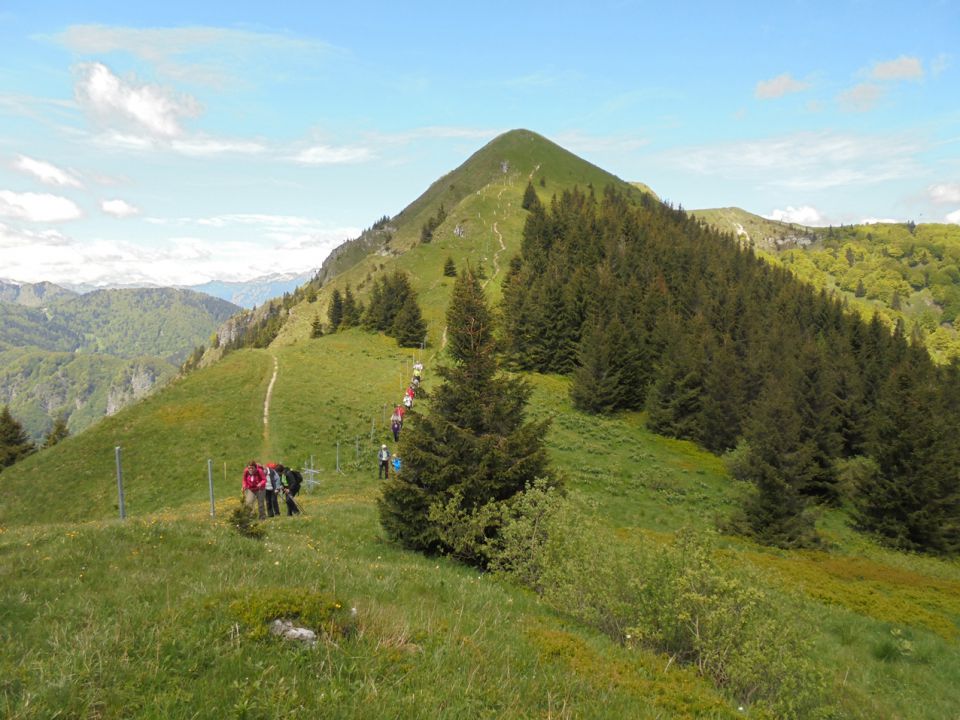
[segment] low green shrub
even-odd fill
[[[229,613],[235,621],[248,631],[251,637],[260,638],[268,635],[270,623],[276,619],[289,620],[332,640],[353,635],[355,620],[353,615],[334,595],[299,587],[264,587],[229,601]]]
[[[266,535],[265,527],[262,523],[258,521],[255,513],[252,507],[242,502],[229,513],[229,524],[234,527],[241,536],[262,541]]]
[[[596,627],[627,646],[642,646],[670,655],[669,661],[692,667],[741,702],[768,709],[779,718],[809,718],[829,714],[825,677],[816,668],[799,626],[781,600],[765,590],[756,575],[721,563],[710,537],[682,530],[667,547],[650,540],[625,545],[573,503],[543,485],[533,485],[515,502],[513,515],[506,520],[496,548],[492,551],[491,568],[536,590],[552,606]]]

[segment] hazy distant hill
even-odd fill
[[[247,281],[213,281],[198,285],[190,286],[189,289],[219,298],[244,308],[249,309],[262,304],[266,301],[292,291],[310,280],[314,274],[314,270],[302,273],[281,273],[264,276]]]
[[[35,438],[46,432],[57,415],[67,415],[71,431],[76,432],[106,414],[110,414],[168,381],[195,346],[207,343],[217,327],[241,308],[220,299],[188,290],[164,289],[128,289],[100,290],[80,295],[47,282],[35,285],[4,283],[0,303],[0,404],[7,404]]]

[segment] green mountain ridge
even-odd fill
[[[960,303],[960,226],[934,223],[885,223],[823,228],[814,228],[768,220],[737,208],[693,210],[692,215],[721,231],[731,233],[744,243],[750,244],[768,260],[787,268],[800,279],[828,292],[838,294],[853,309],[868,319],[876,312],[891,329],[902,323],[905,333],[921,338],[933,358],[943,365],[960,356],[960,338],[956,326]]]
[[[428,390],[443,359],[444,313],[452,284],[442,271],[446,257],[486,269],[488,297],[498,299],[510,259],[522,243],[524,188],[531,181],[543,202],[575,185],[602,190],[605,174],[532,134],[521,130],[438,182],[386,226],[367,251],[355,242],[317,283],[318,298],[292,304],[277,338],[267,349],[239,349],[0,474],[6,501],[0,505],[0,604],[7,609],[0,622],[0,702],[11,717],[85,716],[114,717],[632,717],[771,718],[762,706],[734,700],[672,657],[646,650],[631,627],[620,644],[511,583],[452,561],[409,553],[385,542],[378,524],[375,449],[390,439],[385,410],[399,399],[414,355],[425,359]],[[828,540],[828,551],[772,550],[733,538],[722,538],[716,554],[731,568],[752,568],[763,580],[757,589],[780,602],[782,623],[802,623],[819,667],[838,699],[835,718],[944,718],[957,708],[960,673],[960,566],[954,561],[894,553],[851,531],[841,510],[826,509],[819,523]],[[554,419],[547,441],[551,461],[567,478],[569,496],[620,546],[668,544],[684,526],[704,530],[740,503],[742,491],[719,458],[688,443],[651,434],[640,411],[600,418],[573,411],[567,378],[533,374],[532,419]],[[354,329],[310,340],[311,320],[324,316],[331,292],[349,284],[362,300],[378,272],[407,271],[429,322],[428,346],[423,352],[399,350],[392,339]],[[305,516],[269,521],[263,545],[238,536],[225,517],[236,503],[242,467],[251,458],[317,467],[319,484],[301,496]],[[344,613],[347,632],[324,638],[316,650],[292,647],[267,637],[263,624],[279,606],[294,614],[315,596]],[[115,453],[120,446],[129,520],[118,522]],[[422,226],[444,203],[446,215],[426,245],[419,241]],[[208,460],[212,461],[216,519],[209,518]],[[35,477],[51,478],[38,498]],[[700,597],[701,585],[689,585],[690,598]]]
[[[227,302],[191,291],[168,289],[143,289],[103,290],[79,295],[48,284],[17,287],[19,294],[5,293],[0,309],[0,404],[6,404],[35,439],[42,437],[60,414],[67,418],[71,432],[77,432],[169,381],[193,348],[207,342],[212,332],[240,308]],[[42,296],[43,306],[36,304]]]

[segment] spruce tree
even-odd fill
[[[334,289],[331,298],[330,304],[328,310],[328,318],[331,332],[336,332],[342,323],[343,319],[343,300],[339,289]]]
[[[456,266],[452,256],[448,256],[445,262],[443,270],[443,275],[446,277],[456,277],[457,273]]]
[[[390,334],[395,338],[401,347],[418,347],[425,340],[426,330],[426,324],[423,320],[420,308],[415,295],[411,292],[396,316]]]
[[[10,466],[34,452],[36,448],[21,424],[11,414],[8,406],[4,406],[0,416],[0,469]]]
[[[43,444],[44,449],[50,448],[69,436],[69,431],[67,425],[67,420],[65,415],[60,414],[56,419],[51,429],[48,433]]]
[[[399,448],[404,470],[387,481],[378,504],[381,523],[389,537],[408,547],[427,552],[455,550],[445,538],[443,526],[431,517],[431,512],[454,504],[459,514],[478,517],[514,497],[537,477],[550,477],[544,444],[547,422],[526,422],[525,410],[531,389],[519,379],[506,377],[498,372],[491,316],[480,284],[469,268],[458,276],[447,312],[447,348],[451,364],[437,368],[443,384],[431,391],[427,414],[413,413],[411,420],[412,427],[402,435]],[[498,533],[498,525],[493,513],[481,531],[488,539]],[[465,560],[483,564],[482,552],[462,553]]]
[[[531,182],[528,183],[524,193],[521,206],[525,210],[529,210],[536,205],[540,205],[540,201],[534,188]]]
[[[734,528],[751,536],[761,543],[785,548],[811,546],[819,542],[806,500],[797,487],[803,484],[812,461],[810,448],[800,441],[801,419],[783,379],[771,376],[766,383],[749,422],[744,443],[731,471],[735,477],[752,485],[752,489],[733,522]]]
[[[322,322],[319,315],[315,315],[315,316],[311,324],[311,338],[318,338],[323,336],[323,327]]]
[[[342,302],[342,315],[341,326],[345,328],[355,327],[360,324],[362,308],[356,299],[349,284],[347,284]]]

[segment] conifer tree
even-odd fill
[[[785,548],[810,546],[818,543],[813,519],[807,507],[807,501],[799,492],[798,485],[802,483],[811,462],[809,447],[799,442],[801,421],[784,382],[771,376],[764,387],[748,426],[744,444],[732,470],[737,479],[751,483],[752,490],[742,508],[734,519],[734,528],[752,536],[761,543]]]
[[[523,197],[521,206],[525,210],[529,210],[536,205],[540,204],[539,198],[531,182],[528,181]]]
[[[330,304],[328,310],[328,318],[330,326],[330,332],[336,332],[341,325],[343,320],[343,300],[339,289],[334,289],[331,298]]]
[[[525,409],[531,391],[521,380],[500,375],[495,354],[492,321],[483,291],[475,275],[468,268],[457,277],[447,312],[447,335],[450,364],[437,369],[443,383],[431,392],[427,414],[414,413],[410,430],[404,432],[399,445],[404,470],[386,482],[378,505],[381,522],[388,536],[408,547],[426,552],[453,550],[430,512],[454,504],[458,512],[475,517],[495,504],[507,502],[537,477],[550,477],[544,443],[547,423],[526,422]],[[499,529],[493,515],[483,530],[485,536],[494,537]],[[469,561],[483,564],[484,558],[477,554],[463,557]]]
[[[315,316],[311,324],[311,338],[318,338],[323,336],[323,327],[322,322],[319,315],[315,315]]]
[[[573,374],[570,396],[574,406],[581,410],[592,413],[610,412],[619,406],[621,395],[621,382],[616,356],[621,350],[622,331],[616,318],[606,322],[600,317],[595,315],[588,322],[584,330],[577,367]]]
[[[0,469],[10,466],[34,452],[36,448],[21,424],[10,414],[9,406],[5,406],[0,413]]]
[[[343,296],[342,307],[342,315],[341,326],[345,328],[354,327],[360,325],[361,313],[362,308],[355,297],[348,283]]]
[[[422,314],[415,295],[411,292],[407,296],[406,300],[394,319],[394,323],[389,334],[395,338],[401,347],[418,347],[425,340],[426,330],[426,325],[422,318]]]
[[[448,256],[445,262],[443,270],[443,275],[446,277],[456,277],[457,273],[456,266],[452,256]]]
[[[50,448],[69,436],[69,432],[65,415],[61,414],[56,419],[51,429],[48,433],[43,444],[44,449]]]

